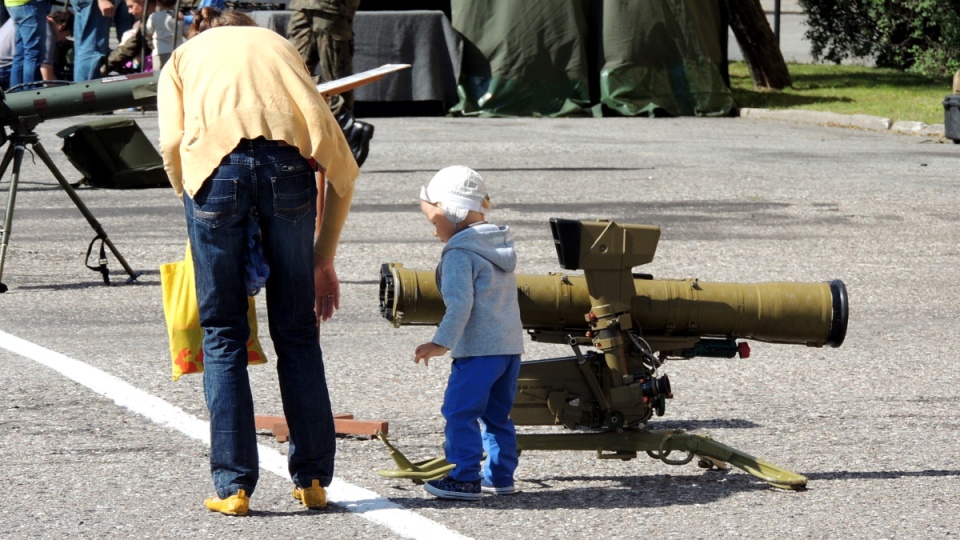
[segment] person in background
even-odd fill
[[[5,92],[10,86],[10,77],[15,49],[16,30],[14,21],[9,18],[0,26],[0,86]]]
[[[134,18],[129,12],[123,0],[70,0],[75,15],[74,26],[74,81],[93,80],[101,75],[101,66],[110,52],[109,44],[110,30],[112,22],[116,28],[118,42],[122,40],[122,35],[133,26]]]
[[[514,424],[509,417],[516,394],[524,336],[520,315],[515,271],[517,262],[512,235],[508,227],[486,223],[485,213],[490,207],[486,185],[478,173],[468,167],[452,166],[440,170],[420,192],[421,210],[436,230],[434,234],[445,244],[435,278],[446,309],[432,340],[416,347],[414,363],[450,353],[453,361],[441,411],[445,420],[445,459],[456,467],[444,478],[425,482],[424,487],[428,493],[444,499],[479,501],[482,493],[505,495],[516,493],[513,476],[518,463],[518,449]]]
[[[115,9],[113,19],[113,23],[117,39],[119,42],[121,36],[132,28],[137,19],[129,12],[125,0],[114,0]]]
[[[152,56],[152,69],[160,70],[165,62],[169,59],[173,51],[183,40],[176,37],[176,32],[184,27],[177,22],[177,16],[174,12],[175,0],[156,0],[157,9],[148,17],[146,26],[145,37],[151,42]]]
[[[127,10],[135,20],[131,29],[124,33],[117,47],[111,51],[106,61],[100,70],[102,76],[112,73],[124,73],[147,72],[153,71],[153,62],[151,44],[145,37],[142,31],[140,21],[145,16],[149,17],[154,12],[156,5],[156,0],[148,0],[145,5],[143,0],[126,0]],[[142,59],[144,65],[140,64]]]
[[[15,50],[10,75],[9,87],[14,87],[22,83],[31,83],[38,80],[40,66],[46,50],[47,23],[46,18],[50,10],[50,0],[3,0],[5,5],[15,25]]]
[[[326,507],[326,489],[333,477],[336,435],[319,340],[319,323],[330,318],[339,306],[339,282],[334,266],[337,244],[347,216],[359,170],[343,134],[293,46],[275,31],[259,27],[246,13],[206,8],[196,12],[189,39],[175,51],[160,73],[158,93],[160,148],[164,166],[175,192],[182,198],[195,270],[200,324],[204,331],[204,388],[211,429],[210,466],[217,495],[204,501],[209,510],[229,515],[246,515],[260,475],[253,401],[247,369],[248,299],[245,263],[255,252],[249,242],[259,228],[260,246],[270,271],[265,286],[270,335],[273,342],[284,414],[291,433],[287,464],[294,484],[293,497],[310,510]],[[321,205],[318,184],[327,186]],[[318,182],[316,168],[323,172],[326,182]]]
[[[74,81],[80,81],[91,80],[99,76],[99,68],[103,58],[109,54],[109,30],[115,11],[114,0],[71,0],[71,5],[75,13],[74,32]]]
[[[59,64],[57,57],[58,47],[72,37],[74,13],[68,9],[62,9],[53,12],[46,17],[47,25],[47,36],[44,56],[40,66],[41,77],[43,81],[58,80],[63,80],[63,65]]]
[[[72,33],[73,13],[68,9],[54,11],[51,15],[46,17],[47,25],[47,37],[45,45],[45,55],[41,62],[39,70],[42,80],[64,80],[63,72],[66,67],[61,60],[57,58],[58,46],[67,42]],[[10,88],[10,77],[15,51],[15,35],[16,31],[13,19],[9,19],[0,26],[0,87],[5,91]]]
[[[189,29],[192,25],[194,20],[194,13],[199,12],[205,7],[212,7],[222,11],[226,9],[224,0],[201,0],[199,4],[195,7],[194,11],[184,16],[183,22]]]
[[[352,25],[361,0],[290,0],[286,8],[292,11],[286,35],[299,52],[317,84],[353,75],[354,33]],[[330,97],[328,103],[350,145],[358,165],[362,166],[369,153],[369,145],[374,133],[374,125],[353,118],[353,91]]]

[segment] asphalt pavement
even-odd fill
[[[381,442],[357,435],[338,438],[337,478],[327,512],[306,512],[293,501],[282,461],[287,445],[261,432],[263,474],[247,518],[231,518],[207,512],[201,501],[212,493],[204,435],[206,414],[200,376],[171,381],[158,267],[183,256],[185,230],[180,203],[168,189],[120,190],[81,188],[77,191],[127,262],[142,275],[132,284],[113,255],[107,255],[113,286],[83,265],[93,230],[39,160],[24,160],[2,280],[10,290],[0,295],[0,477],[0,538],[479,538],[928,538],[960,535],[960,399],[955,352],[960,346],[956,307],[960,148],[941,138],[748,118],[461,119],[455,118],[379,118],[337,258],[343,293],[342,309],[321,330],[334,409],[359,419],[389,422],[390,437],[412,460],[438,456],[443,440],[440,404],[450,362],[437,360],[428,367],[412,364],[413,349],[431,336],[430,328],[393,328],[378,314],[379,268],[385,261],[431,270],[442,248],[418,210],[417,193],[435,171],[452,163],[473,166],[487,179],[494,206],[489,218],[514,229],[522,273],[560,272],[548,226],[550,216],[658,225],[663,231],[655,260],[640,269],[657,277],[740,283],[844,280],[850,295],[850,326],[843,346],[823,349],[752,342],[753,356],[745,360],[697,359],[667,363],[675,397],[650,427],[679,428],[705,435],[810,478],[805,492],[781,491],[738,469],[723,472],[665,464],[642,456],[632,461],[599,460],[590,452],[524,452],[516,478],[520,495],[463,503],[436,500],[410,482],[384,479],[376,471],[393,465]],[[80,177],[60,150],[59,130],[103,117],[75,117],[41,123],[38,138],[70,180]],[[281,414],[275,373],[271,363],[251,368],[258,414]],[[527,360],[570,355],[564,346],[529,343]],[[153,141],[157,136],[155,113],[131,114]],[[262,295],[258,299],[263,344],[271,355]],[[7,203],[9,173],[0,180],[0,197]]]
[[[667,364],[676,396],[651,426],[702,433],[810,478],[807,491],[782,492],[737,469],[723,472],[668,466],[643,456],[633,461],[599,460],[585,452],[527,452],[522,456],[515,497],[486,498],[479,504],[438,502],[412,483],[385,479],[376,472],[393,465],[382,443],[362,436],[340,437],[337,477],[327,512],[306,512],[293,502],[284,468],[285,444],[261,431],[262,476],[249,518],[229,518],[204,511],[201,500],[213,492],[207,469],[205,409],[199,375],[172,382],[160,294],[158,265],[181,258],[185,233],[179,203],[166,189],[123,191],[82,188],[77,192],[140,278],[130,284],[115,256],[108,255],[112,287],[83,266],[93,230],[43,165],[26,154],[2,280],[11,289],[0,296],[0,374],[5,380],[0,418],[0,468],[7,487],[0,495],[0,538],[220,538],[224,537],[433,538],[597,538],[940,537],[958,535],[957,381],[951,355],[957,346],[953,282],[958,260],[955,175],[958,148],[943,139],[943,127],[854,115],[744,109],[739,119],[499,119],[404,118],[372,119],[378,129],[337,259],[344,293],[343,309],[321,330],[335,410],[363,419],[388,422],[392,440],[413,459],[441,455],[442,425],[439,408],[449,362],[436,361],[428,368],[412,365],[412,349],[430,336],[429,328],[391,328],[378,312],[378,270],[384,261],[432,269],[440,248],[417,210],[416,193],[436,169],[459,162],[479,169],[490,185],[496,208],[490,217],[515,229],[523,273],[559,272],[547,218],[602,218],[661,226],[664,230],[656,260],[642,269],[659,277],[734,282],[845,280],[851,296],[851,321],[846,343],[836,350],[754,343],[750,360],[693,360]],[[781,49],[787,62],[811,62],[796,1],[781,4]],[[102,117],[74,117],[40,124],[40,141],[71,181],[80,177],[60,150],[59,129]],[[252,368],[258,414],[281,414],[275,374],[270,364]],[[529,343],[527,360],[570,354],[563,347]],[[128,114],[156,141],[156,116]],[[8,202],[9,174],[0,180],[0,200]],[[772,25],[774,1],[763,1]],[[269,356],[272,351],[265,329],[260,333]],[[731,35],[731,60],[740,53]],[[260,296],[261,329],[267,328]]]

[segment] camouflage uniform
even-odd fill
[[[122,42],[114,49],[110,52],[105,65],[100,68],[100,74],[106,75],[112,72],[123,73],[127,73],[131,71],[124,66],[133,60],[140,60],[142,50],[146,48],[144,57],[150,57],[152,53],[151,40],[146,40],[142,32],[138,30],[133,37]]]
[[[353,74],[354,35],[353,22],[360,0],[291,0],[287,7],[292,11],[287,32],[288,39],[297,49],[317,83],[338,79]],[[328,103],[335,116],[344,108],[352,114],[354,100],[353,91],[329,97]]]

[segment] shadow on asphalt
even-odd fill
[[[393,486],[394,490],[408,491],[411,496],[399,495],[389,497],[391,501],[407,509],[440,509],[451,506],[476,508],[484,510],[527,509],[654,508],[706,504],[724,499],[738,493],[772,490],[776,489],[748,474],[737,471],[709,470],[702,473],[680,476],[662,474],[610,476],[559,476],[530,480],[520,479],[517,485],[521,492],[511,496],[484,496],[480,503],[474,502],[441,500],[424,494],[423,487],[412,485],[408,487]],[[593,487],[565,487],[574,482],[604,483],[606,485]],[[537,485],[537,490],[531,490],[530,485]],[[631,496],[625,496],[626,491],[632,492]]]
[[[411,494],[390,496],[391,501],[407,509],[441,509],[445,507],[469,507],[484,510],[519,509],[656,508],[706,504],[718,501],[740,493],[766,491],[789,494],[735,468],[725,470],[708,469],[700,474],[689,474],[681,476],[663,474],[623,476],[557,476],[533,480],[520,479],[517,485],[521,492],[512,496],[484,496],[480,503],[475,502],[440,500],[423,494],[423,487],[411,484],[407,486],[392,486],[392,490],[406,492]],[[928,470],[924,471],[842,471],[818,473],[802,473],[814,484],[810,487],[816,490],[816,481],[855,480],[887,480],[911,477],[959,477],[960,470]],[[564,486],[576,482],[605,483],[603,486],[583,488]],[[625,490],[634,491],[635,497],[624,497]],[[536,491],[531,490],[530,485],[537,486]],[[798,495],[807,490],[797,490]]]

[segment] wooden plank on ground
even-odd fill
[[[352,414],[339,413],[334,415],[335,430],[338,435],[362,435],[375,437],[378,431],[387,434],[388,430],[388,422],[380,421],[370,421],[356,420]],[[279,442],[287,442],[289,438],[289,430],[284,415],[255,415],[255,427],[259,430],[270,430]]]

